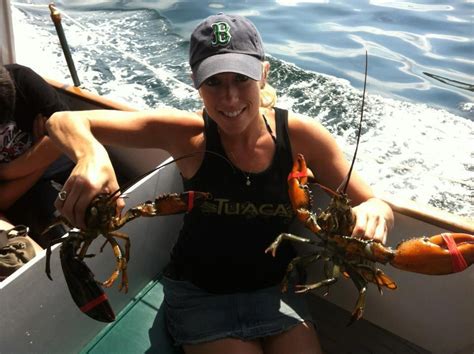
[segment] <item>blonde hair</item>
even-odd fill
[[[272,86],[267,83],[266,82],[262,89],[261,87],[260,94],[260,106],[264,108],[273,108],[275,105],[277,100],[277,96],[276,91]]]

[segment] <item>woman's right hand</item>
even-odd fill
[[[86,211],[94,197],[101,193],[114,193],[119,187],[115,173],[108,155],[104,147],[101,144],[95,151],[94,156],[86,156],[78,160],[76,165],[62,189],[55,202],[55,206],[60,213],[71,222],[74,226],[82,229],[86,229],[85,220]],[[120,213],[125,204],[122,198],[117,199],[117,213]]]

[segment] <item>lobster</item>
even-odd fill
[[[121,188],[113,193],[100,193],[91,202],[86,211],[85,219],[86,229],[80,229],[74,228],[65,217],[59,216],[56,221],[47,227],[43,232],[44,235],[57,225],[63,224],[70,228],[68,235],[51,241],[46,251],[46,267],[45,271],[49,279],[52,280],[50,267],[51,249],[53,244],[61,243],[60,252],[61,265],[70,294],[79,309],[89,317],[102,322],[111,322],[115,320],[115,314],[102,287],[110,288],[121,273],[122,277],[119,286],[119,291],[128,292],[127,264],[130,258],[130,238],[125,234],[117,231],[127,223],[139,217],[163,216],[184,213],[212,198],[210,193],[191,191],[180,193],[171,193],[160,195],[153,201],[147,201],[126,211],[123,215],[116,215],[116,202],[120,195]],[[108,279],[101,283],[94,279],[94,275],[84,261],[85,257],[93,257],[86,253],[92,242],[101,235],[107,240],[100,250],[102,251],[106,244],[110,243],[116,259],[116,267]],[[166,163],[157,168],[160,168],[193,155],[186,155]],[[125,253],[122,249],[116,239],[122,239],[125,243]],[[141,178],[157,170],[153,169],[134,180]]]
[[[281,283],[282,291],[287,291],[289,276],[298,265],[307,265],[319,259],[325,260],[325,271],[327,278],[313,284],[303,285],[296,285],[296,293],[304,293],[324,286],[328,287],[336,282],[341,273],[352,280],[359,292],[355,307],[348,325],[362,318],[365,304],[366,291],[368,283],[375,283],[382,294],[382,287],[394,290],[398,285],[380,269],[376,268],[376,263],[388,264],[405,271],[431,275],[443,275],[462,271],[474,263],[474,235],[463,233],[445,233],[428,237],[415,238],[401,242],[394,249],[374,240],[368,240],[351,237],[355,222],[355,216],[346,192],[355,161],[360,140],[364,108],[367,78],[368,55],[366,50],[365,57],[365,75],[359,124],[356,146],[351,165],[345,179],[336,191],[317,184],[332,196],[328,207],[317,216],[312,210],[312,198],[308,183],[308,169],[303,154],[298,154],[288,178],[288,191],[293,210],[298,220],[317,237],[317,241],[287,233],[281,233],[265,251],[275,256],[279,244],[285,240],[313,244],[319,247],[319,251],[294,258],[289,264],[285,275]],[[330,270],[329,263],[333,265]]]
[[[428,237],[413,238],[399,243],[394,250],[378,241],[361,239],[350,236],[355,223],[355,218],[347,195],[341,191],[333,191],[320,185],[325,190],[333,195],[327,208],[318,215],[312,212],[312,197],[308,182],[308,173],[304,156],[299,154],[294,162],[288,181],[290,201],[296,217],[313,233],[317,236],[316,240],[287,233],[281,233],[265,251],[275,256],[278,246],[285,240],[312,244],[318,247],[319,251],[294,258],[289,264],[281,285],[283,291],[287,291],[289,276],[298,265],[307,265],[319,259],[326,260],[325,268],[327,279],[309,285],[296,285],[296,293],[303,293],[334,284],[341,273],[350,278],[358,289],[359,294],[349,325],[362,317],[365,304],[365,296],[368,283],[375,283],[382,294],[382,286],[392,290],[397,289],[397,284],[380,269],[376,268],[376,263],[388,264],[401,270],[430,275],[444,275],[462,271],[474,263],[474,235],[463,233],[445,233]],[[330,270],[329,261],[333,266]]]

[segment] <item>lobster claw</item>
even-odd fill
[[[210,193],[195,191],[188,191],[181,193],[171,193],[160,195],[153,201],[148,201],[128,210],[123,216],[115,220],[114,230],[118,229],[135,218],[142,217],[149,217],[171,215],[183,213],[191,211],[195,207],[200,205],[213,197]]]
[[[290,201],[297,218],[310,230],[314,233],[318,233],[321,229],[316,220],[315,215],[311,212],[312,202],[310,191],[307,185],[308,179],[308,170],[305,159],[302,154],[298,154],[296,159],[293,164],[293,168],[288,177],[288,189]]]
[[[407,271],[431,275],[440,275],[449,274],[462,271],[474,263],[474,235],[462,233],[445,233],[428,237],[416,238],[404,241],[398,245],[395,251],[395,257],[390,262],[391,266]]]
[[[68,286],[71,295],[74,301],[80,310],[88,316],[96,320],[103,322],[113,322],[115,319],[115,315],[106,295],[101,286],[94,278],[94,274],[83,261],[77,258],[73,253],[73,244],[65,242],[61,245],[60,254],[61,263],[66,282]]]

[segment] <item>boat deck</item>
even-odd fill
[[[160,281],[152,281],[144,288],[128,306],[124,308],[117,317],[116,321],[104,328],[81,352],[81,354],[89,353],[93,354],[104,353],[149,353],[172,354],[183,353],[180,349],[173,346],[171,338],[166,330],[164,312],[161,306],[163,299],[163,290]]]
[[[137,296],[119,315],[116,321],[105,328],[82,350],[80,354],[119,353],[146,353],[177,354],[184,353],[178,348],[174,347],[165,327],[164,312],[161,306],[163,298],[162,286],[158,279],[147,285]],[[347,328],[347,323],[350,316],[349,312],[317,296],[307,295],[311,309],[316,321],[323,349],[326,354],[335,353],[339,354],[348,353],[364,353],[391,354],[395,353],[414,354],[431,353],[365,320],[361,320]]]

